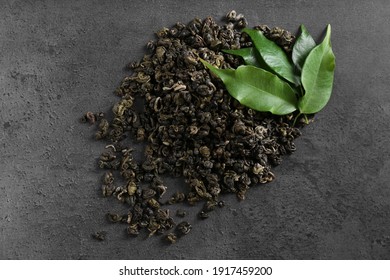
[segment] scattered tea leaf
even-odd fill
[[[103,231],[99,231],[94,233],[93,232],[92,237],[95,239],[99,241],[103,241],[107,239],[106,238],[107,232]]]
[[[297,101],[295,93],[288,83],[285,82],[275,75],[265,70],[248,65],[239,66],[236,70],[230,69],[218,69],[207,62],[203,60],[200,61],[213,73],[219,77],[224,83],[229,93],[242,104],[257,111],[267,111],[277,115],[283,115],[291,113],[297,109]]]
[[[292,54],[292,59],[296,67],[300,70],[301,70],[308,55],[311,51],[316,45],[315,41],[312,37],[308,32],[304,25],[302,23],[301,28],[301,33],[299,37],[297,39],[293,47]]]
[[[321,110],[326,105],[329,100],[331,95],[334,77],[335,61],[335,57],[332,49],[330,40],[331,34],[331,26],[328,25],[325,37],[322,42],[309,53],[303,66],[301,79],[305,92],[304,96],[299,101],[299,109],[301,113],[308,114],[315,113]]]
[[[265,62],[276,74],[290,82],[297,85],[299,84],[299,80],[296,76],[294,72],[294,68],[287,55],[283,49],[279,47],[276,43],[266,38],[262,32],[257,30],[245,28],[243,32],[247,33],[251,38],[256,49],[259,53]]]

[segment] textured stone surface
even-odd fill
[[[185,4],[175,1],[10,1],[1,1],[0,24],[0,259],[150,259],[155,258],[204,259],[258,259],[262,258],[291,259],[390,259],[390,132],[389,128],[390,106],[390,58],[388,21],[389,1],[281,1],[244,1],[235,4],[224,1],[195,1]],[[145,42],[153,38],[153,32],[179,21],[185,22],[194,17],[211,15],[219,19],[232,8],[245,15],[251,26],[257,24],[279,25],[295,33],[302,22],[318,40],[328,22],[332,24],[332,39],[337,65],[333,95],[327,107],[317,115],[316,122],[304,129],[303,136],[296,141],[297,152],[285,159],[281,166],[275,169],[277,180],[271,184],[251,189],[246,201],[240,203],[232,196],[226,196],[226,208],[216,212],[206,221],[197,221],[192,214],[189,218],[195,225],[193,231],[173,246],[164,246],[159,238],[128,238],[121,226],[108,224],[104,217],[105,212],[123,207],[115,201],[103,198],[99,195],[99,184],[102,173],[96,166],[96,159],[105,144],[92,140],[93,129],[78,123],[78,118],[87,110],[108,112],[116,97],[111,94],[125,74],[123,68],[127,62],[138,59],[143,55]],[[90,234],[99,230],[107,231],[107,241],[101,242],[91,239]]]

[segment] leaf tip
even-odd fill
[[[248,28],[245,28],[241,31],[247,34],[253,39],[252,36],[256,36],[254,35],[258,33],[260,36],[263,35],[263,31],[262,33],[260,30]]]
[[[210,69],[212,66],[211,64],[201,58],[199,58],[200,62],[206,67]]]
[[[327,27],[327,36],[329,33],[329,37],[331,33],[331,24],[328,24]]]
[[[251,29],[247,27],[243,29],[242,28],[242,32],[248,33],[246,32],[251,31]]]

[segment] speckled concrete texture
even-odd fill
[[[390,70],[390,2],[385,0],[361,1],[307,1],[303,0],[287,1],[172,1],[155,0],[131,1],[40,1],[0,0],[0,259],[378,259],[390,259]],[[277,181],[251,189],[245,201],[239,203],[234,196],[225,196],[227,206],[204,221],[197,221],[193,215],[188,218],[195,226],[191,233],[172,246],[163,245],[160,238],[129,238],[120,225],[109,224],[103,216],[109,211],[124,209],[116,201],[100,197],[99,188],[102,171],[97,168],[96,161],[105,143],[93,141],[94,128],[78,123],[79,117],[88,110],[108,112],[116,99],[112,92],[126,73],[123,69],[127,63],[142,57],[145,45],[162,26],[170,26],[178,21],[185,22],[196,16],[203,17],[210,15],[219,19],[232,8],[245,15],[251,26],[258,24],[278,25],[296,33],[302,22],[316,39],[320,38],[327,24],[332,23],[332,42],[337,61],[333,95],[327,107],[317,115],[315,122],[304,129],[303,136],[296,141],[297,151],[275,169]],[[94,241],[89,235],[98,230],[107,231],[107,240],[103,242]]]

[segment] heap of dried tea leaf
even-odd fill
[[[156,39],[147,44],[149,51],[141,61],[130,64],[132,73],[122,81],[115,93],[121,98],[113,107],[114,119],[108,120],[100,114],[87,113],[84,120],[98,124],[97,138],[108,143],[100,158],[98,166],[107,170],[103,178],[102,195],[115,198],[128,206],[128,212],[120,214],[108,213],[108,220],[126,224],[128,234],[136,236],[144,228],[150,235],[163,234],[171,244],[191,231],[191,225],[185,221],[176,224],[168,206],[177,203],[193,204],[204,203],[198,218],[206,219],[214,209],[225,206],[219,196],[223,193],[233,193],[242,201],[250,187],[270,182],[275,178],[272,167],[281,163],[283,156],[295,150],[294,139],[300,135],[299,129],[292,125],[294,114],[279,116],[264,112],[259,112],[242,105],[229,94],[221,80],[206,69],[200,60],[222,69],[235,69],[244,62],[241,58],[221,50],[236,50],[253,47],[249,35],[240,31],[248,24],[243,16],[233,11],[226,16],[227,24],[219,25],[210,16],[203,20],[196,18],[187,24],[178,23],[170,28],[164,28],[156,33]],[[290,56],[295,37],[283,29],[256,26],[266,37],[281,47],[286,54]],[[161,176],[185,177],[186,186],[168,198],[166,194],[168,187]],[[145,144],[142,161],[136,161],[133,157],[133,148],[127,144],[126,137]],[[143,108],[139,111],[135,105],[136,98],[142,100]],[[182,218],[188,215],[180,209],[176,214]]]

